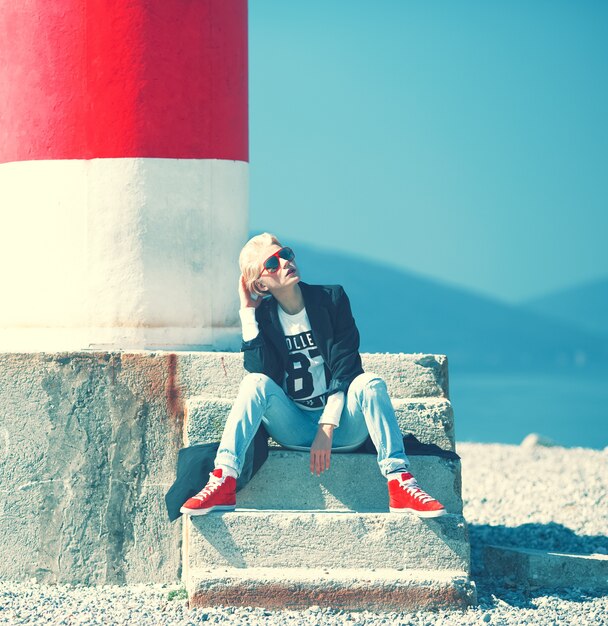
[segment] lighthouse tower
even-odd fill
[[[248,234],[247,0],[126,0],[118,3],[95,0],[0,0],[0,263],[3,295],[0,310],[0,349],[29,351],[99,349],[232,349],[238,342],[238,253]]]

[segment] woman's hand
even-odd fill
[[[311,446],[310,467],[311,473],[319,475],[325,470],[329,469],[334,426],[330,424],[321,424],[318,428],[317,434]]]
[[[241,308],[245,308],[249,307],[256,308],[259,306],[262,301],[262,299],[259,295],[257,299],[253,299],[251,292],[247,289],[244,276],[241,273],[239,280],[239,288],[238,286]]]

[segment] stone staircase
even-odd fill
[[[475,584],[470,580],[470,549],[467,527],[462,511],[460,460],[438,456],[409,455],[412,471],[423,488],[444,503],[449,514],[439,518],[422,519],[412,515],[389,512],[386,480],[379,472],[375,453],[332,453],[330,469],[318,476],[310,474],[308,452],[285,450],[270,438],[268,459],[245,487],[237,492],[237,510],[183,519],[183,560],[182,577],[188,591],[190,606],[231,605],[263,606],[267,608],[303,608],[314,605],[348,609],[405,610],[424,608],[464,607],[476,602]],[[447,386],[447,359],[441,355],[383,355],[364,356],[364,368],[385,378],[402,433],[411,433],[423,444],[435,444],[444,450],[454,450],[454,419]],[[187,401],[184,429],[185,446],[219,440],[231,405],[230,399],[195,396]]]

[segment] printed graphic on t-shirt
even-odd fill
[[[315,342],[311,330],[294,335],[285,336],[288,353],[288,362],[285,379],[286,393],[296,402],[304,408],[313,409],[322,408],[325,404],[325,394],[327,390],[324,360]]]

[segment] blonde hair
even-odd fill
[[[239,256],[239,264],[241,272],[244,277],[246,286],[248,290],[261,296],[268,295],[267,292],[262,292],[256,287],[255,283],[261,274],[260,257],[260,250],[273,244],[283,247],[275,235],[265,232],[251,238],[243,247]]]

